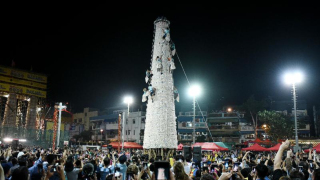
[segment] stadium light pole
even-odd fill
[[[130,105],[133,101],[133,98],[129,96],[126,96],[124,99],[124,103],[126,103],[128,107],[128,113],[127,111],[128,115],[128,119],[129,117],[130,109]],[[124,143],[124,139],[125,135],[124,137],[125,125],[125,116],[124,114],[126,113],[123,113],[123,121],[122,132],[123,130],[122,135],[122,150],[123,152]]]
[[[296,153],[299,149],[298,138],[298,133],[297,128],[298,130],[297,123],[297,114],[296,109],[297,111],[296,104],[296,84],[302,82],[302,74],[298,72],[294,72],[296,73],[289,73],[285,74],[285,80],[286,84],[292,85],[293,91],[294,110],[295,130],[295,143],[296,143],[295,147],[295,151]]]
[[[196,97],[200,95],[201,91],[201,90],[200,86],[196,85],[194,85],[190,87],[189,91],[189,95],[193,97],[193,144],[195,144],[195,134],[196,136],[195,129],[195,107]]]

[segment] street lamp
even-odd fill
[[[297,122],[296,104],[296,83],[298,83],[302,82],[303,77],[301,73],[297,72],[293,73],[287,73],[285,76],[285,82],[290,85],[292,85],[293,91],[294,110],[295,128],[295,143],[296,143],[295,147],[295,151],[296,153],[299,149],[298,139]]]
[[[101,148],[102,146],[102,142],[103,138],[102,133],[103,133],[103,129],[100,129],[101,135]]]
[[[128,107],[128,117],[129,119],[129,115],[130,111],[129,112],[130,105],[133,101],[133,98],[129,96],[126,96],[124,99],[124,103],[126,103]],[[123,115],[123,120],[122,135],[122,149],[123,151],[124,143],[124,138],[125,124],[125,115]],[[124,112],[123,114],[125,114]]]
[[[195,101],[196,96],[199,96],[201,92],[201,90],[200,86],[196,85],[194,85],[190,87],[189,91],[189,95],[193,97],[193,112],[194,110],[193,115],[193,144],[195,144],[195,105],[196,99]]]

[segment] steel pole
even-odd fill
[[[297,152],[299,147],[298,140],[298,134],[297,119],[297,115],[296,110],[297,112],[296,103],[296,90],[295,83],[293,83],[293,95],[294,107],[294,111],[295,127],[295,140],[296,146],[296,150]]]
[[[62,108],[62,104],[60,101],[59,106],[59,111],[58,126],[58,130],[57,134],[58,132],[57,137],[57,147],[59,147],[60,136],[60,132],[61,120],[61,114]]]
[[[122,125],[122,146],[121,150],[123,151],[124,143],[124,139],[125,125],[125,112],[123,112],[123,116]]]
[[[193,144],[195,144],[195,96],[193,96]]]

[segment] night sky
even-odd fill
[[[319,90],[320,86],[320,34],[319,11],[317,7],[308,8],[271,7],[266,8],[256,7],[218,7],[205,5],[201,6],[164,3],[143,5],[139,4],[129,5],[123,3],[118,5],[106,4],[53,4],[9,6],[2,21],[0,64],[10,66],[13,59],[17,68],[28,70],[32,68],[34,72],[47,74],[49,79],[48,100],[52,102],[69,102],[75,112],[85,107],[104,108],[123,104],[123,95],[132,95],[137,103],[141,103],[142,89],[147,86],[144,81],[145,71],[149,67],[150,63],[153,33],[153,21],[159,16],[165,16],[171,23],[171,36],[176,45],[177,51],[190,81],[201,85],[203,89],[202,95],[198,99],[201,104],[240,105],[254,93],[257,99],[270,97],[275,100],[291,100],[291,91],[290,86],[285,85],[282,80],[283,73],[291,69],[298,69],[304,73],[305,81],[297,86],[298,99],[305,99],[310,105],[319,104],[320,96]],[[177,58],[174,57],[177,68],[174,73],[175,83],[180,93],[180,105],[191,107],[192,99],[187,93],[187,82]]]

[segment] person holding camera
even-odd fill
[[[97,170],[97,173],[101,174],[100,175],[100,180],[105,180],[107,176],[115,174],[114,173],[114,166],[112,165],[110,165],[110,161],[112,161],[107,157],[105,157],[102,162],[99,166]],[[113,154],[112,154],[113,156],[115,155]]]
[[[115,172],[115,177],[118,177],[121,173],[122,177],[122,180],[126,180],[127,165],[126,164],[127,158],[125,154],[121,155],[118,159],[119,163],[117,164],[116,164],[115,168],[116,174]]]

